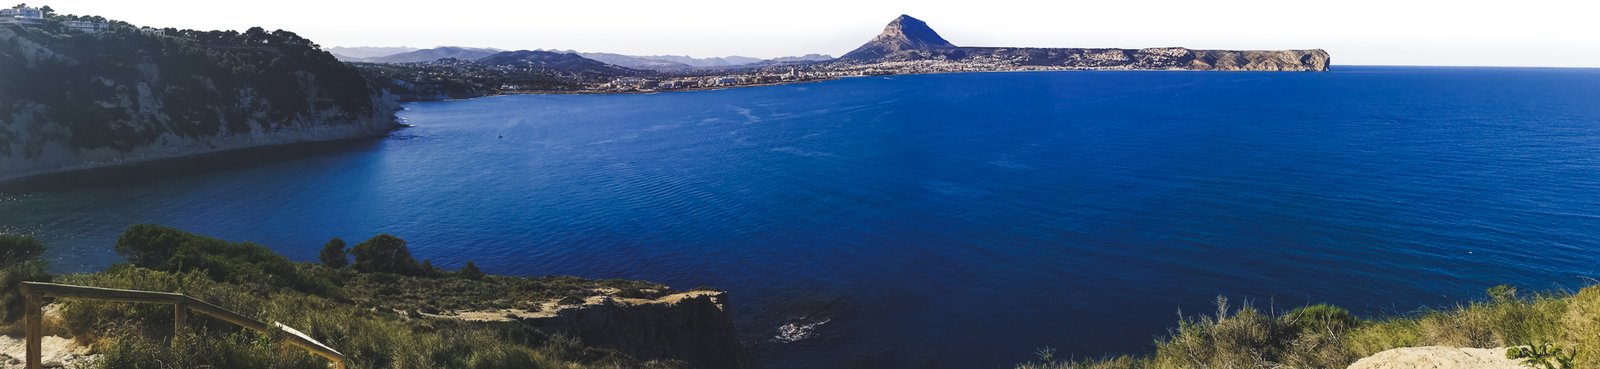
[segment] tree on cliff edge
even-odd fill
[[[360,272],[366,272],[391,273],[407,275],[420,275],[425,271],[412,256],[404,240],[388,234],[380,234],[353,247],[349,252],[354,258],[354,268]]]
[[[465,265],[459,270],[459,275],[464,278],[474,280],[480,280],[484,278],[484,273],[471,261],[467,261]]]
[[[326,266],[330,268],[337,269],[342,268],[348,265],[348,257],[345,250],[346,244],[341,238],[333,238],[325,244],[319,256],[321,262]]]

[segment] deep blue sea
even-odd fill
[[[525,95],[409,104],[401,115],[412,126],[384,139],[356,142],[331,150],[280,152],[117,178],[110,182],[0,195],[0,230],[38,234],[54,247],[50,255],[59,271],[95,271],[116,260],[111,248],[117,232],[134,223],[160,223],[227,239],[263,243],[297,260],[313,261],[321,244],[335,235],[354,242],[384,231],[407,239],[416,255],[452,269],[471,259],[490,273],[644,279],[686,288],[707,285],[729,290],[738,325],[763,368],[998,368],[1031,358],[1035,348],[1054,346],[1062,357],[1148,351],[1153,338],[1176,325],[1176,315],[1209,312],[1218,294],[1278,309],[1309,303],[1336,303],[1363,314],[1405,313],[1479,297],[1492,284],[1512,283],[1530,291],[1585,286],[1600,270],[1600,70],[1370,67],[1337,66],[1330,73],[1074,72],[952,74],[855,78],[808,84],[650,95]]]

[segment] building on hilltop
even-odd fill
[[[98,33],[106,31],[109,27],[109,23],[101,22],[83,21],[74,20],[63,22],[63,25],[74,31],[86,33]]]
[[[0,24],[11,24],[34,25],[44,24],[45,18],[45,12],[39,8],[21,7],[0,9]]]

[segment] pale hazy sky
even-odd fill
[[[1049,1],[980,0],[968,1],[882,1],[878,0],[704,1],[505,1],[483,0],[417,1],[259,0],[241,1],[169,0],[30,0],[31,5],[49,5],[63,13],[100,15],[140,25],[202,29],[245,29],[252,26],[293,31],[326,46],[466,46],[524,49],[548,48],[639,54],[772,57],[813,53],[841,55],[872,37],[890,20],[903,13],[922,19],[952,43],[964,46],[1115,47],[1134,48],[1164,46],[1229,49],[1323,48],[1331,53],[1334,64],[1542,66],[1600,66],[1600,1],[1557,0],[1451,1],[1355,0],[1293,1],[1236,0]]]

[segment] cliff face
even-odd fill
[[[0,26],[0,180],[59,171],[259,146],[379,136],[398,126],[395,99],[360,74],[304,39],[285,31],[211,32],[167,30],[148,33],[117,22],[104,34],[75,33],[55,23],[36,28]]]
[[[593,297],[581,306],[562,309],[550,315],[522,319],[523,323],[549,333],[559,333],[578,338],[586,345],[617,350],[640,360],[670,359],[683,361],[694,369],[741,369],[754,367],[747,354],[740,344],[730,317],[724,292],[708,291],[692,291],[665,296],[655,300],[614,298],[605,296]]]
[[[888,24],[883,32],[860,47],[840,58],[844,63],[863,64],[928,61],[968,64],[999,69],[1007,67],[1049,67],[1069,69],[1208,70],[1236,71],[1241,70],[1268,71],[1327,71],[1329,56],[1324,50],[1266,50],[1262,51],[1194,50],[1176,47],[1165,48],[1127,49],[969,47],[955,46],[940,36],[922,21],[903,15]]]

